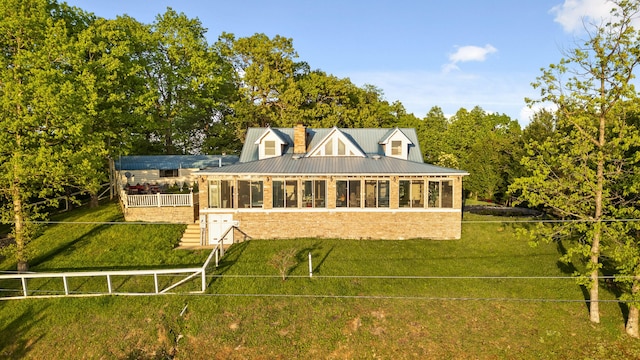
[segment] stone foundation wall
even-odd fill
[[[237,211],[233,213],[233,219],[239,221],[239,229],[253,239],[315,238],[374,239],[410,239],[417,238],[447,240],[452,239],[459,239],[461,234],[461,211],[438,212],[434,211],[389,211],[385,212],[349,211],[342,212],[334,211],[298,211],[294,212],[274,211],[247,212]]]
[[[128,208],[123,210],[126,222],[127,221],[165,222],[178,223],[184,223],[188,224],[193,223],[198,217],[198,206],[195,207],[159,207],[137,208]]]

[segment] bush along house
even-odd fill
[[[213,244],[234,223],[244,235],[254,239],[300,238],[395,239],[423,238],[428,239],[459,239],[461,234],[462,202],[462,180],[467,172],[424,163],[415,130],[404,128],[383,129],[375,128],[348,129],[332,128],[313,129],[298,125],[292,128],[249,128],[238,163],[232,165],[198,171],[200,218],[203,236],[202,244]],[[224,240],[224,244],[233,242],[231,231]]]

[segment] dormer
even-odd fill
[[[385,156],[390,157],[406,160],[408,160],[409,146],[414,144],[399,128],[395,128],[388,133],[379,143],[384,149]]]
[[[365,157],[365,154],[341,131],[335,126],[309,153],[309,157],[326,156],[333,156],[337,157],[342,156],[350,156]]]
[[[258,147],[259,154],[258,156],[259,160],[275,157],[281,156],[287,143],[277,132],[270,128],[267,128],[261,136],[257,139],[255,143]]]

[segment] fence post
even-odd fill
[[[204,293],[206,289],[206,271],[204,267],[202,269],[202,275],[201,279],[202,291]]]
[[[312,275],[313,277],[312,256],[310,251],[308,255],[309,271],[309,276],[311,279]]]
[[[21,278],[22,282],[23,292],[24,297],[27,297],[27,287],[26,278],[24,277]]]
[[[159,291],[158,280],[158,274],[156,273],[154,273],[154,282],[155,288],[155,292],[157,295]]]
[[[160,193],[158,193],[156,194],[157,200],[157,207],[161,207],[161,197]]]
[[[112,287],[111,278],[109,274],[106,275],[108,287],[108,293],[111,294],[112,294]]]
[[[63,276],[63,281],[64,285],[65,295],[69,295],[68,285],[67,278],[66,276]]]

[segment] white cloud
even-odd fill
[[[466,46],[458,47],[458,50],[454,53],[449,55],[449,60],[453,63],[473,61],[484,61],[489,54],[497,52],[496,48],[489,44],[488,44],[483,47],[473,46]]]
[[[483,47],[475,46],[471,45],[467,46],[458,47],[456,52],[449,55],[449,63],[443,65],[442,69],[444,73],[447,73],[454,70],[459,70],[458,63],[462,62],[466,62],[475,61],[480,62],[485,61],[489,54],[497,52],[496,48],[489,44],[488,44]]]
[[[563,29],[567,32],[571,33],[575,33],[583,31],[585,23],[594,22],[598,25],[605,20],[610,18],[610,13],[614,5],[609,0],[565,0],[563,4],[555,6],[549,11],[555,15],[554,21],[562,25]]]

